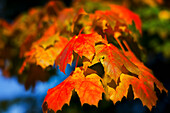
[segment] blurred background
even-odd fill
[[[8,48],[4,49],[4,44],[1,40],[1,34],[0,37],[0,113],[42,113],[42,109],[41,106],[48,89],[53,87],[62,82],[69,74],[74,68],[68,65],[66,75],[59,71],[55,69],[49,70],[52,76],[45,76],[38,78],[33,75],[28,77],[27,75],[22,76],[17,74],[18,67],[21,66],[23,60],[18,60],[18,50],[13,48],[16,45],[12,45],[10,41],[6,44]],[[157,79],[162,82],[166,89],[170,90],[170,72],[169,74],[170,66],[170,0],[106,0],[118,4],[123,5],[139,15],[142,21],[142,29],[143,31],[142,38],[140,38],[140,44],[143,46],[145,55],[142,59],[146,66],[150,68],[153,72]],[[158,95],[158,99],[157,106],[152,109],[150,112],[149,109],[142,105],[141,101],[139,99],[133,100],[128,100],[123,98],[121,102],[117,102],[114,106],[111,101],[101,100],[98,107],[92,106],[86,104],[81,107],[81,105],[76,94],[71,98],[70,106],[64,104],[62,111],[57,112],[70,113],[100,113],[104,112],[121,113],[160,113],[168,113],[170,110],[170,97],[163,93]],[[14,20],[15,20],[20,16],[25,14],[26,15],[30,8],[36,7],[40,9],[46,5],[49,0],[0,0],[0,18],[12,24]],[[88,1],[86,5],[87,9],[91,10],[96,9],[101,9],[98,7],[102,7],[101,0],[95,0],[99,5],[95,5]],[[82,0],[63,0],[62,3],[65,7],[71,7],[73,2],[78,2]],[[2,32],[1,28],[2,24],[0,24],[0,35]],[[13,64],[12,69],[11,66],[9,66],[11,61]],[[9,72],[9,67],[10,67],[10,75]],[[5,60],[5,66],[4,63],[4,58]]]

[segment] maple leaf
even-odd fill
[[[86,77],[83,78],[83,76],[80,81],[76,81],[79,82],[81,81],[82,82],[78,84],[75,88],[75,90],[79,96],[82,106],[84,103],[88,103],[90,105],[94,105],[98,106],[99,99],[100,101],[102,98],[102,94],[104,91],[103,87],[100,81],[101,78],[96,74],[89,74],[91,75],[87,75]]]
[[[92,74],[88,75],[85,77],[82,70],[80,68],[76,68],[72,75],[71,75],[65,80],[57,86],[53,88],[48,90],[47,95],[44,100],[42,107],[43,107],[43,112],[45,112],[49,109],[51,109],[55,111],[60,110],[65,103],[69,104],[69,100],[70,101],[73,89],[76,91],[80,99],[81,104],[87,103],[91,105],[98,105],[98,101],[102,99],[102,94],[104,91],[103,87],[100,81],[101,78],[97,75],[96,74]]]
[[[75,23],[80,19],[82,15],[87,15],[87,14],[82,7],[81,10],[80,8],[76,16],[74,16],[73,21],[71,28],[72,33],[74,30]]]
[[[142,23],[138,15],[126,8],[125,7],[113,4],[111,4],[110,7],[112,12],[116,13],[118,16],[120,18],[124,20],[125,20],[126,23],[132,25],[132,21],[134,21],[137,29],[138,29],[141,34],[142,32],[142,28],[141,30]]]
[[[137,45],[137,49],[139,49],[140,45],[139,43],[136,44],[137,40],[140,36],[141,33],[142,35],[141,25],[141,21],[138,15],[129,10],[124,7],[117,5],[109,5],[111,10],[101,11],[96,10],[94,14],[90,14],[90,19],[93,20],[92,25],[92,29],[94,30],[104,37],[105,37],[105,35],[109,36],[107,38],[108,41],[111,41],[115,43],[113,39],[113,36],[122,49],[124,51],[123,45],[121,43],[120,38],[121,36],[121,40],[124,40],[131,44],[132,43]],[[139,51],[138,53],[135,54],[139,54]]]
[[[134,99],[137,98],[141,99],[141,100],[144,106],[145,104],[151,111],[152,106],[155,106],[156,104],[157,99],[156,92],[154,90],[154,86],[153,88],[154,84],[151,82],[146,81],[136,78],[136,77],[125,74],[121,74],[120,78],[120,82],[118,86],[114,89],[108,86],[108,90],[110,97],[111,101],[112,99],[115,104],[118,101],[122,101],[120,100],[124,97],[123,96],[127,97],[129,85],[132,85],[132,89],[134,94]]]
[[[160,82],[153,76],[152,71],[145,66],[144,65],[143,63],[138,60],[132,52],[126,52],[125,56],[126,55],[130,61],[134,63],[140,71],[137,75],[134,75],[134,73],[129,73],[129,72],[124,66],[124,70],[123,68],[121,75],[119,75],[119,79],[118,84],[114,83],[114,82],[112,79],[105,75],[104,81],[105,87],[106,93],[113,102],[116,103],[117,101],[121,101],[121,100],[124,96],[127,97],[128,91],[128,89],[130,85],[132,86],[132,90],[134,95],[134,99],[137,98],[138,98],[142,101],[143,105],[146,105],[151,111],[152,107],[152,106],[156,106],[156,102],[158,99],[156,95],[154,84],[155,84],[158,89],[160,89],[160,91],[164,91],[163,90],[167,92],[167,91],[164,87],[161,82]]]
[[[45,49],[50,45],[54,45],[55,41],[57,41],[57,35],[59,34],[56,34],[57,30],[57,26],[58,25],[54,24],[52,25],[46,30],[41,38],[37,41],[33,43],[33,47],[41,45],[39,46],[41,46]]]
[[[159,91],[163,91],[163,90],[167,92],[167,91],[164,87],[162,83],[156,79],[152,73],[152,71],[143,64],[132,52],[133,51],[128,51],[130,52],[126,52],[125,54],[130,60],[131,61],[137,66],[138,66],[139,70],[140,68],[141,74],[139,75],[139,79],[150,81],[151,81],[156,84],[156,87],[159,87],[157,88],[161,90]]]
[[[96,33],[93,33],[89,34],[79,34],[78,36],[74,36],[68,43],[61,53],[60,54],[56,59],[55,63],[60,66],[60,70],[63,72],[65,72],[65,69],[67,64],[71,64],[73,60],[73,51],[79,55],[80,57],[84,56],[90,60],[91,61],[94,55],[95,51],[95,44],[99,42],[101,42],[106,43],[106,42],[101,36]]]
[[[60,31],[61,31],[62,34],[64,34],[69,37],[71,36],[72,38],[73,34],[78,34],[79,32],[82,28],[80,27],[82,23],[80,24],[78,24],[78,23],[82,17],[85,17],[83,16],[88,14],[84,11],[84,9],[82,8],[66,8],[60,12],[58,18],[57,17],[57,22],[58,24],[62,23],[62,26],[58,26]],[[83,25],[84,28],[87,25]]]
[[[27,63],[37,63],[35,64],[42,66],[40,67],[45,68],[51,65],[53,65],[56,58],[60,53],[67,43],[69,41],[65,38],[58,35],[60,34],[55,34],[56,32],[56,26],[54,25],[52,25],[44,34],[41,39],[40,39],[32,44],[31,50],[30,51],[25,53],[25,56],[26,58],[22,66],[19,71],[19,73],[23,73],[22,72]]]
[[[35,56],[36,64],[39,65],[43,68],[45,68],[49,66],[49,65],[53,65],[54,63],[55,58],[57,55],[57,53],[54,48],[50,48],[46,50],[41,47],[38,46],[35,50],[35,52],[33,54],[34,58]]]
[[[118,12],[114,10],[111,7],[111,10],[101,11],[95,11],[95,13],[94,14],[90,14],[90,19],[93,20],[92,25],[92,30],[94,30],[104,37],[107,35],[107,39],[109,42],[113,42],[115,43],[114,39],[116,40],[119,45],[122,49],[124,52],[125,50],[120,40],[124,40],[133,45],[135,45],[135,46],[138,50],[140,46],[139,43],[136,43],[138,38],[140,37],[139,31],[138,30],[141,30],[141,22],[140,18],[135,14],[129,10],[121,6],[120,7],[120,8],[122,7],[123,8],[118,10],[121,10]],[[113,4],[113,7],[118,8],[119,6],[115,5],[115,7]],[[126,13],[126,9],[128,14],[124,14],[125,11]],[[138,27],[136,31],[136,26],[137,26],[138,24]],[[122,15],[124,16],[126,17],[122,17]],[[139,53],[140,52],[136,53],[139,54]],[[135,26],[136,23],[137,25]],[[138,29],[139,27],[140,29]]]
[[[96,22],[99,21],[99,22],[102,21],[103,22],[102,26],[106,29],[107,29],[107,27],[106,23],[110,25],[112,28],[113,30],[116,24],[116,21],[122,21],[120,22],[125,23],[124,20],[121,19],[117,16],[118,15],[113,12],[109,10],[103,11],[98,10],[96,11],[95,12],[95,13],[90,15],[90,18],[96,20]]]
[[[69,32],[70,30],[71,32],[71,27],[73,19],[73,18],[76,14],[74,9],[72,8],[64,8],[63,10],[59,12],[59,16],[57,18],[57,23],[59,23],[59,25],[61,26],[58,26],[60,31],[65,30]],[[60,25],[61,24],[62,22],[62,25]]]
[[[47,94],[44,100],[44,101],[43,105],[46,101],[48,105],[47,104],[48,108],[46,109],[47,108],[43,108],[43,112],[47,112],[44,110],[53,109],[55,111],[60,110],[65,103],[69,104],[70,98],[71,100],[72,91],[74,88],[75,82],[69,79],[71,79],[71,76],[69,77],[57,86],[53,88],[48,90]]]
[[[151,111],[152,107],[152,106],[156,106],[156,102],[158,99],[156,95],[156,92],[154,90],[154,82],[158,87],[159,85],[159,88],[161,84],[161,88],[161,89],[166,91],[167,93],[167,91],[162,85],[159,81],[159,84],[157,84],[153,81],[156,81],[158,82],[155,77],[155,80],[151,79],[153,80],[151,80],[140,78],[135,77],[130,75],[125,74],[121,74],[120,78],[120,82],[118,86],[117,85],[116,89],[112,88],[108,86],[107,87],[108,93],[111,100],[113,100],[114,103],[118,102],[116,101],[121,101],[121,100],[124,96],[127,97],[129,85],[132,85],[132,89],[134,94],[134,99],[137,98],[138,98],[142,101],[143,105],[146,105]],[[144,75],[142,76],[149,77],[147,73],[146,75]]]
[[[120,100],[125,96],[126,98],[130,87],[134,94],[134,98],[138,98],[141,99],[142,103],[150,109],[156,105],[157,98],[156,93],[154,90],[156,86],[161,91],[167,91],[162,84],[153,75],[151,70],[146,67],[143,63],[138,60],[134,54],[130,51],[128,47],[124,48],[126,45],[121,45],[121,43],[127,42],[128,45],[133,44],[131,40],[135,41],[136,29],[142,34],[141,25],[141,21],[138,15],[132,12],[124,7],[116,5],[109,5],[111,10],[101,11],[97,10],[104,8],[102,7],[96,6],[85,11],[96,12],[93,14],[88,14],[82,9],[80,5],[75,4],[73,8],[65,8],[64,10],[60,11],[64,7],[62,3],[54,1],[50,1],[43,9],[33,9],[29,10],[28,14],[23,14],[15,20],[13,24],[9,24],[6,22],[0,20],[0,32],[2,26],[3,37],[15,37],[5,40],[6,41],[0,39],[0,49],[7,47],[6,42],[10,42],[10,44],[20,47],[20,56],[26,58],[20,70],[21,73],[28,62],[31,67],[28,71],[29,76],[26,81],[26,88],[29,88],[32,83],[34,87],[36,81],[40,78],[42,81],[46,80],[46,73],[43,69],[55,63],[60,66],[61,71],[65,72],[66,65],[73,63],[73,53],[75,53],[83,59],[82,63],[83,67],[74,69],[76,70],[67,79],[57,86],[49,90],[43,104],[43,111],[47,112],[48,109],[52,109],[55,111],[61,109],[64,104],[69,104],[73,90],[75,90],[80,98],[81,104],[87,103],[91,105],[97,105],[100,99],[102,99],[102,93],[104,93],[115,103]],[[1,60],[2,58],[13,59],[17,52],[9,52],[13,49],[10,48],[7,55],[3,54],[8,50],[4,49],[2,53],[3,56],[0,60],[0,66],[5,67],[5,61]],[[102,72],[102,78],[98,77],[100,72],[93,70],[95,64],[100,62],[104,68],[104,72]],[[122,51],[113,45],[108,43],[101,37],[105,37],[108,41],[110,43],[112,39],[108,39],[114,37],[116,41],[120,46]],[[61,37],[61,35],[71,37],[79,32],[76,32],[83,28],[85,34],[79,34],[78,36],[74,36],[69,42],[66,38]],[[41,66],[43,68],[31,66],[34,63]],[[35,76],[39,71],[41,76]],[[93,4],[100,5],[97,2]],[[86,4],[84,0],[82,4]],[[38,41],[37,38],[41,38]],[[130,48],[136,48],[136,46]],[[90,70],[89,66],[92,66]],[[82,17],[82,15],[87,15]],[[40,35],[44,32],[42,36]],[[36,39],[37,41],[33,43]],[[105,74],[103,78],[103,73]]]
[[[31,52],[26,53],[26,57],[28,57],[28,62],[32,62],[32,61],[34,62],[35,61],[37,65],[39,65],[43,68],[45,68],[49,66],[49,65],[53,65],[55,60],[57,56],[58,55],[59,55],[62,50],[67,43],[68,41],[67,39],[62,37],[58,37],[58,41],[54,43],[53,47],[51,47],[47,49],[42,48],[41,46],[37,46],[30,51]]]
[[[95,14],[91,14],[90,17],[92,19],[97,20],[94,22],[100,22],[102,23],[105,25],[103,26],[103,30],[104,30],[108,29],[108,25],[110,25],[113,30],[120,28],[121,29],[124,31],[124,30],[128,28],[126,27],[130,25],[132,25],[132,21],[134,21],[137,29],[138,29],[140,33],[142,33],[141,24],[142,24],[140,19],[139,16],[128,9],[122,6],[112,4],[110,5],[109,5],[111,10],[101,11],[99,10],[95,11]],[[124,25],[122,26],[116,26],[116,24],[119,24],[117,23]],[[106,23],[108,24],[104,24],[105,23]],[[127,26],[125,26],[126,24]]]
[[[132,86],[132,89],[134,94],[134,98],[140,98],[144,106],[145,104],[151,111],[152,106],[156,105],[157,98],[156,93],[154,90],[154,83],[159,90],[168,92],[167,91],[162,84],[162,83],[157,80],[153,75],[151,70],[146,67],[143,63],[139,61],[136,57],[131,51],[125,52],[125,54],[124,54],[116,47],[111,44],[104,44],[102,45],[98,45],[95,47],[96,51],[96,54],[92,62],[92,65],[101,62],[104,68],[105,74],[103,78],[103,83],[106,93],[106,97],[110,99],[115,103],[118,101],[122,101],[121,100],[124,96],[127,97],[129,87]]]
[[[103,45],[98,45],[95,47],[96,51],[96,54],[92,62],[92,65],[97,63],[100,62],[101,62],[104,68],[105,74],[110,76],[111,78],[115,80],[116,84],[117,82],[117,81],[121,74],[123,70],[122,69],[124,65],[130,72],[137,74],[139,73],[139,69],[121,52],[118,48],[111,44],[105,44]]]

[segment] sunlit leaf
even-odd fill
[[[56,61],[56,65],[59,65],[60,66],[60,70],[63,72],[65,72],[65,69],[67,64],[71,64],[73,60],[73,51],[79,55],[80,57],[84,56],[90,60],[91,61],[94,55],[95,51],[95,44],[99,42],[104,42],[105,44],[105,42],[101,36],[96,33],[93,33],[89,34],[79,34],[78,36],[74,36],[68,43],[64,49],[61,53],[57,58]]]
[[[55,111],[56,112],[57,110],[61,110],[62,106],[65,104],[69,104],[71,97],[73,89],[76,91],[80,99],[81,104],[87,103],[91,105],[98,105],[98,101],[102,99],[102,94],[104,91],[103,87],[100,81],[101,78],[98,75],[94,74],[87,75],[86,77],[84,76],[83,71],[80,70],[80,68],[76,68],[76,69],[72,75],[71,75],[65,80],[57,86],[53,88],[48,90],[47,95],[44,100],[43,106],[43,112],[45,112],[49,109],[51,109]]]
[[[94,64],[98,62],[101,62],[104,68],[105,72],[105,74],[110,76],[111,78],[115,80],[116,84],[117,82],[117,81],[121,74],[123,70],[123,66],[124,66],[131,72],[137,74],[139,73],[139,70],[136,65],[133,64],[119,49],[111,44],[106,44],[104,45],[100,45],[96,46],[96,55],[92,63]]]
[[[23,65],[19,71],[19,73],[23,73],[22,72],[27,62],[28,63],[36,63],[36,64],[41,66],[43,68],[47,68],[45,67],[51,66],[53,65],[56,58],[60,53],[67,43],[68,41],[67,39],[62,37],[57,34],[55,34],[56,32],[56,26],[54,25],[50,27],[44,34],[42,38],[37,41],[33,43],[30,51],[25,53],[25,58],[26,56],[25,63],[24,61]]]

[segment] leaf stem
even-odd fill
[[[123,42],[129,52],[132,52],[129,46],[125,40],[123,40]]]
[[[76,68],[78,64],[79,56],[78,56],[76,60],[76,63],[75,68]]]
[[[125,50],[123,46],[119,40],[118,38],[115,38],[121,48],[123,52],[124,54],[125,52]]]

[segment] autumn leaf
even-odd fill
[[[100,101],[102,98],[102,94],[104,91],[103,87],[100,81],[101,78],[96,74],[89,74],[91,75],[87,75],[86,78],[82,78],[84,77],[80,78],[83,80],[79,80],[82,82],[77,86],[76,85],[75,90],[79,96],[82,106],[84,103],[88,103],[90,105],[94,105],[98,106],[99,99]]]
[[[115,104],[118,101],[122,101],[120,100],[124,97],[123,96],[127,97],[129,85],[132,85],[132,89],[134,94],[134,99],[138,98],[142,101],[143,105],[145,105],[151,110],[153,106],[156,106],[156,102],[158,99],[156,95],[156,92],[154,90],[154,81],[150,81],[146,79],[142,79],[129,75],[125,74],[121,74],[120,78],[120,82],[118,86],[114,89],[108,86],[108,91],[111,101],[112,99]],[[164,88],[162,88],[166,91],[168,91]],[[146,75],[145,75],[146,77],[148,76]]]
[[[112,5],[108,5],[110,6],[110,10],[103,11],[97,10],[94,14],[90,14],[90,18],[95,20],[97,20],[93,22],[97,22],[102,23],[104,24],[103,29],[104,30],[108,29],[108,25],[110,26],[113,31],[118,29],[122,29],[125,33],[125,29],[127,29],[127,26],[132,25],[132,21],[134,21],[137,29],[138,29],[141,34],[142,32],[141,28],[141,24],[142,24],[140,19],[138,15],[126,8],[125,7],[113,4],[110,4]],[[119,26],[118,26],[115,24],[119,24]]]
[[[59,36],[60,35],[56,33],[56,26],[54,25],[52,25],[44,34],[41,39],[40,39],[32,44],[31,49],[31,50],[25,53],[25,56],[26,58],[22,66],[19,71],[19,73],[23,73],[22,72],[27,63],[37,63],[35,64],[42,66],[40,67],[45,68],[51,65],[53,65],[56,58],[60,53],[67,43],[69,41],[66,38]]]
[[[157,98],[154,85],[155,84],[157,88],[161,91],[167,91],[162,84],[162,83],[157,80],[153,75],[151,70],[146,67],[143,63],[138,60],[134,54],[130,51],[125,52],[125,54],[116,47],[111,44],[100,44],[102,45],[98,45],[94,48],[96,49],[96,54],[92,62],[92,65],[101,62],[104,68],[105,74],[103,78],[103,82],[104,88],[106,92],[106,97],[112,100],[115,104],[117,101],[121,101],[124,96],[125,96],[126,98],[131,84],[134,95],[134,98],[140,98],[144,106],[145,104],[151,111],[152,107],[156,105]]]
[[[55,111],[61,110],[64,104],[69,104],[72,95],[72,91],[75,91],[79,97],[82,105],[85,103],[98,106],[98,101],[102,99],[102,93],[104,93],[107,98],[112,100],[115,103],[128,95],[131,89],[133,93],[134,99],[139,98],[145,106],[146,106],[151,110],[153,105],[154,107],[158,99],[155,90],[156,88],[162,91],[169,92],[164,88],[163,84],[154,77],[152,71],[143,64],[136,56],[140,47],[138,40],[138,30],[142,35],[141,22],[139,16],[125,7],[104,2],[101,0],[96,0],[102,3],[82,1],[79,6],[78,0],[70,4],[73,6],[65,9],[63,3],[56,1],[51,1],[42,8],[34,8],[16,18],[12,24],[8,24],[6,21],[0,20],[0,34],[2,34],[2,38],[0,40],[0,66],[7,75],[11,71],[15,70],[14,66],[19,67],[17,66],[22,59],[21,59],[16,66],[16,58],[20,53],[20,58],[26,58],[25,59],[19,71],[20,75],[27,65],[28,69],[24,71],[28,74],[25,84],[27,90],[31,86],[35,86],[36,80],[46,81],[50,75],[44,69],[54,64],[58,65],[62,72],[65,72],[66,66],[68,64],[72,64],[74,59],[76,60],[76,68],[69,77],[60,84],[53,88],[48,90],[47,95],[44,100],[42,107],[44,112],[48,112],[49,108]],[[18,52],[18,48],[20,48],[20,52]],[[133,52],[129,50],[133,48]],[[164,20],[167,19],[164,15]],[[121,49],[117,48],[119,45]],[[72,39],[69,42],[68,39]],[[77,67],[81,65],[83,67]]]
[[[111,101],[112,99],[115,104],[118,101],[122,101],[120,100],[124,97],[123,96],[127,97],[129,85],[132,85],[132,89],[134,94],[134,99],[137,98],[138,98],[142,101],[143,105],[146,105],[151,111],[152,106],[155,106],[156,104],[157,99],[156,92],[154,90],[154,86],[153,88],[154,84],[152,82],[144,81],[133,76],[125,74],[121,74],[120,78],[120,82],[118,86],[114,89],[108,86],[108,90],[110,97]]]
[[[58,26],[60,31],[62,32],[62,30],[67,30],[65,31],[71,32],[71,27],[73,19],[73,18],[76,14],[73,8],[64,8],[63,10],[59,12],[59,16],[58,16],[56,21],[58,21],[56,22],[60,24],[59,25],[61,26]],[[61,24],[62,22],[62,25],[60,25]]]
[[[164,87],[162,83],[158,80],[154,76],[151,70],[144,65],[130,50],[128,53],[127,51],[125,55],[131,60],[129,61],[132,61],[137,67],[138,65],[139,70],[140,68],[141,74],[139,75],[139,79],[150,81],[151,81],[156,84],[156,88],[157,86],[159,90],[160,88],[160,91],[164,91],[163,90],[167,92],[167,91]]]
[[[36,65],[40,65],[43,69],[51,65],[51,67],[54,63],[54,60],[57,55],[57,53],[54,48],[50,48],[46,50],[38,46],[35,50],[35,52],[33,54],[35,58],[36,62]]]
[[[57,31],[57,25],[55,24],[53,25],[52,25],[46,30],[41,38],[37,41],[33,43],[33,47],[37,46],[41,46],[45,49],[50,45],[54,45],[55,41],[57,41],[57,34],[58,36]]]
[[[139,29],[141,32],[141,22],[140,18],[136,14],[125,8],[121,6],[113,5],[113,7],[110,9],[112,10],[100,11],[95,11],[95,13],[93,14],[88,14],[90,15],[90,19],[93,20],[92,25],[91,24],[92,30],[93,30],[97,32],[104,37],[107,35],[107,37],[106,37],[109,42],[113,42],[115,43],[115,39],[117,43],[116,44],[119,44],[123,51],[125,50],[122,44],[121,43],[122,40],[124,40],[128,42],[128,44],[132,44],[132,48],[134,44],[135,46],[135,47],[138,51],[140,47],[141,47],[139,43],[137,43],[140,36]],[[116,8],[120,8],[120,9],[117,10],[119,11],[115,11]],[[129,13],[127,14],[123,13],[125,12]],[[138,54],[139,54],[139,52],[135,53]],[[113,8],[114,7],[115,7],[115,9]]]
[[[103,30],[107,29],[107,24],[110,25],[113,30],[114,30],[117,20],[119,23],[119,21],[123,23],[125,23],[124,20],[122,20],[117,16],[118,15],[113,12],[109,10],[103,11],[98,10],[96,11],[95,12],[95,13],[90,15],[90,18],[93,19],[94,19],[94,23],[98,22],[103,24],[100,24],[103,26]]]
[[[115,39],[117,43],[115,44],[119,44],[119,45],[124,52],[125,50],[121,42],[123,40],[127,41],[129,45],[133,45],[129,47],[135,48],[135,54],[137,54],[139,58],[140,57],[140,53],[136,51],[141,50],[141,47],[139,43],[138,44],[138,39],[142,33],[141,26],[141,21],[138,15],[129,10],[122,6],[116,5],[110,5],[111,10],[101,11],[96,10],[94,14],[90,14],[90,19],[93,20],[92,25],[92,29],[94,30],[104,37],[107,35],[107,37],[106,37],[109,42],[111,42],[115,43]]]
[[[61,110],[62,106],[65,104],[69,104],[72,94],[73,88],[76,91],[80,99],[81,104],[87,103],[91,105],[98,105],[98,101],[102,99],[102,94],[104,91],[103,87],[100,81],[101,78],[97,75],[96,74],[92,74],[88,75],[85,77],[82,70],[80,68],[76,68],[73,74],[71,75],[65,80],[57,86],[53,88],[48,90],[47,95],[44,100],[42,107],[43,107],[43,112],[45,112],[49,109],[51,109],[55,111],[56,112],[57,110]]]
[[[97,62],[101,62],[104,68],[105,74],[110,76],[111,78],[115,80],[116,84],[117,82],[117,81],[121,74],[123,70],[123,66],[124,66],[131,72],[137,74],[139,73],[139,69],[122,53],[123,52],[118,49],[118,48],[111,44],[107,44],[103,45],[98,45],[95,47],[96,51],[96,54],[93,61],[92,60],[92,64],[96,64]]]
[[[68,43],[64,49],[57,58],[55,62],[55,63],[57,63],[55,64],[60,66],[60,70],[63,72],[65,72],[65,69],[67,64],[71,64],[73,60],[73,51],[79,55],[80,57],[84,56],[90,60],[91,61],[94,55],[95,51],[95,44],[99,42],[103,42],[104,43],[106,42],[101,36],[96,33],[92,33],[90,34],[79,34],[78,36],[74,36]]]
[[[82,7],[81,10],[80,8],[76,16],[74,16],[73,21],[71,28],[72,33],[74,30],[75,23],[80,19],[82,15],[87,15],[87,14]]]
[[[57,86],[53,88],[48,90],[47,94],[44,100],[44,104],[43,102],[44,105],[46,101],[48,105],[46,106],[48,106],[47,110],[50,109],[54,110],[55,111],[60,110],[64,104],[66,104],[67,103],[68,105],[71,98],[73,88],[74,90],[75,81],[70,80],[71,78],[71,76],[69,77]],[[45,108],[43,108],[43,112],[46,112],[45,110],[47,109]]]
[[[42,66],[40,67],[45,68],[51,65],[51,66],[53,65],[55,60],[57,56],[58,55],[59,55],[62,50],[67,43],[68,41],[67,39],[62,37],[58,37],[59,41],[58,41],[55,43],[54,43],[53,47],[51,47],[47,49],[42,48],[41,46],[37,46],[30,51],[25,53],[26,57],[26,62],[33,63],[37,63],[35,64]]]
[[[142,32],[142,28],[141,30],[142,23],[138,15],[126,8],[125,7],[113,4],[111,4],[110,7],[112,12],[116,13],[117,14],[119,18],[123,19],[126,23],[128,26],[129,24],[132,25],[132,21],[134,21],[137,29],[138,29],[141,34]]]
[[[78,23],[82,17],[85,17],[83,16],[88,14],[84,11],[84,9],[82,8],[66,8],[60,12],[58,17],[57,20],[58,25],[60,25],[61,22],[62,24],[62,26],[58,26],[60,32],[65,36],[65,35],[69,37],[71,36],[72,37],[73,35],[77,35],[82,28],[81,26],[80,28],[81,24],[85,24],[88,25],[85,23],[78,24],[80,23]]]
[[[132,90],[134,95],[134,99],[138,98],[142,101],[143,105],[145,105],[151,110],[153,106],[156,106],[156,103],[158,99],[156,95],[154,83],[158,89],[162,92],[164,90],[167,94],[167,90],[164,87],[161,82],[160,82],[153,76],[152,71],[147,68],[144,64],[137,59],[133,53],[129,52],[126,53],[126,54],[132,63],[134,63],[140,71],[137,75],[133,73],[130,73],[124,66],[124,68],[119,78],[118,84],[115,84],[118,82],[115,82],[110,78],[107,76],[105,76],[104,81],[106,82],[105,85],[106,95],[110,97],[107,98],[110,98],[115,104],[117,101],[121,101],[124,96],[127,97],[129,87],[132,86]]]

